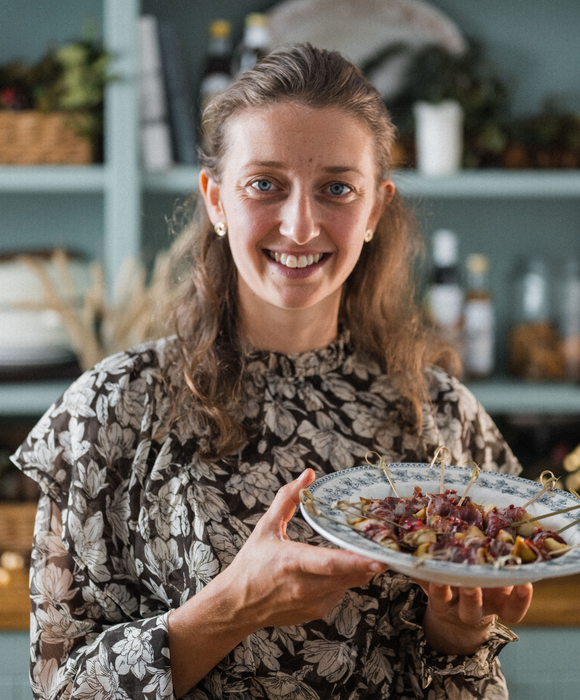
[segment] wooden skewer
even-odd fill
[[[580,504],[545,514],[537,516],[532,516],[523,520],[519,521],[509,524],[510,527],[515,527],[524,524],[544,519],[553,516],[560,514],[566,513],[575,510],[580,509]]]
[[[393,491],[398,498],[401,498],[390,475],[390,470],[386,467],[386,463],[383,457],[382,457],[375,452],[370,451],[365,454],[365,459],[369,465],[382,469]],[[371,463],[368,458],[369,454],[372,455],[372,454],[376,455],[379,459],[379,463],[375,464]]]
[[[574,521],[563,527],[557,531],[557,534],[560,534],[571,527],[579,523],[580,523],[580,519],[578,519]],[[580,496],[573,488],[569,488],[570,492],[580,501]]]
[[[556,485],[558,480],[552,472],[546,469],[540,476],[540,482],[543,486],[542,490],[522,506],[526,508],[539,498],[545,493],[550,492]],[[547,474],[551,475],[544,484],[543,477]]]
[[[430,465],[432,469],[438,457],[441,465],[440,488],[440,494],[444,494],[444,478],[445,460],[451,458],[451,454],[447,447],[441,445],[437,449]]]
[[[473,463],[474,467],[472,470],[472,474],[471,479],[463,495],[458,504],[458,507],[462,505],[472,485],[476,482],[481,471],[480,467],[476,463],[472,461],[467,461],[463,466],[464,468],[466,464]]]

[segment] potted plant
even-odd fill
[[[38,63],[31,65],[16,62],[0,67],[0,162],[45,163],[82,163],[102,159],[104,87],[111,77],[108,73],[109,56],[92,35],[90,30],[86,29],[83,38],[60,47],[49,49]]]
[[[399,52],[407,52],[409,56],[401,90],[386,102],[403,140],[414,139],[416,131],[415,106],[420,103],[436,107],[422,109],[438,116],[447,110],[457,126],[459,112],[462,116],[463,147],[462,162],[463,167],[475,167],[486,164],[486,160],[501,152],[506,147],[507,135],[503,124],[509,101],[508,86],[501,80],[492,64],[486,58],[481,45],[472,40],[467,42],[467,50],[461,54],[454,54],[437,45],[428,45],[418,50],[403,46],[399,47]],[[391,60],[393,53],[386,55],[386,60]],[[370,66],[374,69],[376,65],[371,58]],[[368,71],[368,67],[364,65],[363,70]],[[440,134],[440,126],[435,131]]]

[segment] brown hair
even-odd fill
[[[172,315],[173,328],[177,331],[179,352],[174,361],[183,380],[174,387],[176,405],[187,408],[200,438],[200,452],[222,457],[240,448],[247,437],[240,417],[239,405],[243,398],[244,346],[237,328],[237,272],[226,240],[216,236],[198,196],[194,216],[172,250],[181,270],[181,290]],[[413,267],[417,254],[422,250],[422,240],[414,217],[397,192],[380,219],[372,242],[364,246],[358,262],[343,287],[339,319],[351,332],[351,341],[358,350],[379,361],[409,404],[412,421],[420,432],[423,403],[430,402],[423,372],[425,366],[438,360],[440,364],[453,357],[423,329],[415,298]],[[388,173],[395,130],[380,95],[359,69],[336,52],[317,49],[307,44],[273,52],[249,71],[237,78],[229,88],[210,103],[203,115],[204,149],[200,151],[200,164],[216,181],[220,179],[220,168],[227,149],[228,119],[245,109],[267,106],[288,99],[313,107],[339,108],[351,114],[370,130],[375,143],[377,182]]]

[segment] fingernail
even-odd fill
[[[374,573],[382,572],[383,570],[383,565],[377,562],[372,562],[369,566],[369,570]]]

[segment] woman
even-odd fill
[[[207,152],[202,155],[200,190],[204,204],[177,251],[183,290],[174,307],[177,335],[109,358],[79,379],[44,417],[15,456],[15,462],[41,485],[31,579],[33,687],[38,698],[377,698],[506,698],[496,654],[514,635],[496,621],[519,622],[530,604],[531,586],[483,591],[415,583],[364,557],[325,546],[300,519],[293,519],[299,492],[318,475],[362,463],[367,450],[377,450],[390,461],[428,461],[440,443],[448,446],[457,464],[472,458],[484,468],[515,473],[519,466],[490,419],[460,383],[434,364],[450,359],[420,327],[409,275],[418,241],[410,217],[387,174],[394,131],[378,94],[357,69],[337,54],[302,46],[274,53],[236,81],[206,112]]]

